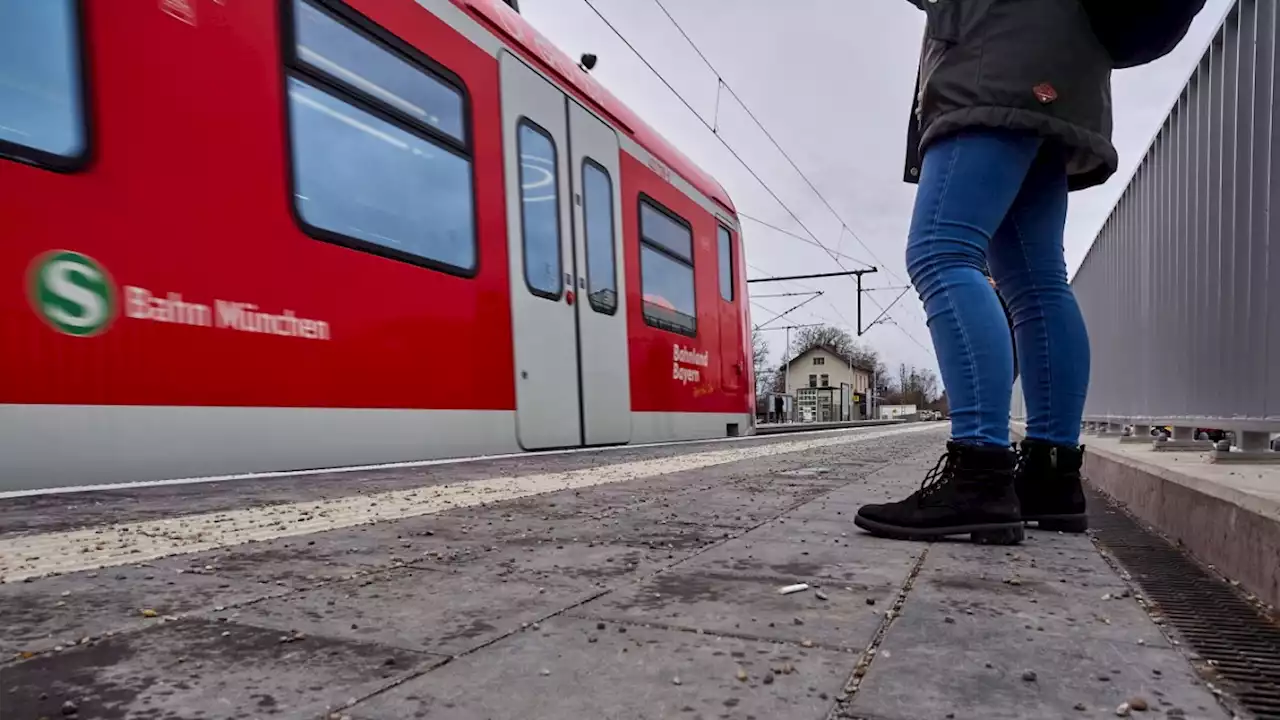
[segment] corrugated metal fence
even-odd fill
[[[1275,0],[1240,0],[1228,15],[1072,281],[1087,322],[1093,351],[1091,383],[1086,409],[1087,420],[1272,432],[1280,431],[1280,201],[1272,213],[1273,198],[1280,194],[1280,114],[1276,110],[1280,80],[1277,70],[1277,9]],[[1023,414],[1021,392],[1015,393],[1014,416]]]

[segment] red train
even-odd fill
[[[754,402],[744,264],[735,209],[723,190],[499,0],[45,0],[0,4],[0,267],[7,276],[0,298],[0,490],[382,463],[535,450],[715,437],[752,432]]]

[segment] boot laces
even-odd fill
[[[954,475],[955,465],[951,451],[942,454],[932,470],[927,473],[921,484],[918,494],[920,500],[930,497],[949,485]]]

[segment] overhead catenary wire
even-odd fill
[[[886,323],[891,324],[897,327],[914,343],[923,350],[930,353],[934,352],[932,348],[926,346],[909,333],[899,324],[897,320],[890,316],[885,319]]]
[[[738,211],[738,216],[743,219],[748,220],[755,223],[810,245],[822,246],[810,239],[748,214]],[[864,265],[869,265],[869,263],[844,253],[837,251],[829,251],[836,255],[858,263]]]
[[[732,88],[679,23],[666,8],[661,0],[652,0],[717,78],[718,84],[718,95],[720,88],[728,92],[738,103],[754,123],[832,214],[842,224],[842,230],[849,233],[868,253],[877,264],[883,266],[884,264],[850,226],[785,150],[737,93]],[[886,272],[901,282],[907,282],[886,267]],[[719,102],[717,100],[717,114]]]
[[[884,265],[870,248],[850,226],[803,171],[799,167],[791,157],[742,99],[724,79],[722,75],[715,67],[679,23],[664,6],[661,0],[653,0],[654,2],[713,74],[716,75],[718,84],[716,110],[717,116],[714,120],[718,129],[718,117],[720,103],[719,96],[721,88],[727,91],[738,103],[764,135],[772,144],[832,214],[841,224],[842,229],[841,240],[844,232],[848,232],[867,252],[880,266]],[[839,267],[846,269],[836,256],[841,254],[828,248],[807,228],[801,223],[807,233],[812,236],[815,243],[830,255]],[[867,299],[881,311],[881,317],[888,315],[889,311],[897,302],[896,300],[888,306],[883,306],[870,295]],[[899,324],[895,322],[894,325],[917,345],[924,349],[924,345]],[[886,267],[884,272],[901,282],[908,282]],[[727,145],[723,138],[719,138],[723,144]],[[719,137],[718,131],[712,130]],[[793,219],[796,214],[792,213]],[[872,327],[877,323],[873,322]],[[773,227],[777,230],[781,229]]]
[[[854,327],[834,303],[827,297],[823,295],[821,299],[827,304],[840,320],[840,322],[835,321],[825,316],[818,313],[811,308],[805,308],[805,312],[827,324],[835,326],[842,324],[847,327]],[[812,286],[802,282],[794,280],[789,280],[786,284],[795,286],[815,294],[822,295],[822,291],[815,290]],[[755,265],[747,263],[748,268],[756,272],[764,274],[768,272]]]
[[[595,5],[592,0],[583,0],[586,4],[633,53],[685,106],[720,142],[742,166],[790,216],[820,247],[826,248],[796,214],[717,131],[691,104],[607,18]]]
[[[760,299],[784,297],[790,297],[806,295],[822,294],[818,291],[809,291],[807,292],[788,292],[765,294],[752,294],[753,302]]]
[[[824,250],[841,269],[848,270],[840,259],[841,255],[824,244],[817,236],[763,179],[719,133],[717,125],[708,122],[692,105],[599,9],[592,0],[583,0],[590,10],[598,17],[689,111],[702,125],[708,129],[734,158],[779,205],[812,240],[813,244]],[[669,12],[659,3],[660,8],[708,67],[751,118],[842,225],[842,231],[847,231],[875,259],[875,254],[848,225],[778,143],[718,72]],[[895,326],[918,346],[927,349],[896,321]],[[869,295],[868,300],[878,309],[886,313],[893,306],[885,307]],[[829,304],[849,327],[854,327],[829,300]],[[886,268],[888,275],[904,282],[900,276]]]
[[[801,308],[813,301],[821,297],[822,293],[817,293],[783,312],[777,314],[768,320],[756,325],[754,329],[760,329],[770,324],[775,321],[784,317],[792,312]]]
[[[811,323],[807,324],[782,326],[777,326],[759,329],[760,332],[778,331],[818,327],[822,327],[823,323]]]
[[[888,308],[892,308],[911,288],[910,286],[900,289],[902,290],[899,294],[880,315],[875,318],[868,326],[868,328],[873,327],[888,315]]]

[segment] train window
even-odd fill
[[[692,249],[692,232],[688,223],[645,199],[640,201],[641,277],[644,317],[649,324],[669,331],[692,336],[696,335],[696,303]]]
[[[462,92],[414,66],[388,49],[361,35],[308,2],[297,0],[294,22],[297,60],[334,80],[386,104],[414,121],[445,133],[462,144],[466,142]]]
[[[87,155],[87,134],[81,69],[82,65],[78,0],[42,0],[38,2],[19,0],[0,0],[0,154],[59,169],[68,169]]]
[[[526,282],[534,294],[551,299],[558,299],[562,293],[561,266],[560,210],[558,194],[558,173],[556,148],[553,140],[543,129],[526,120],[521,120],[517,132],[517,143],[520,160],[521,211],[522,215],[524,265]]]
[[[460,89],[444,83],[426,60],[411,63],[411,52],[374,38],[367,19],[329,13],[307,0],[294,0],[295,43],[289,58],[288,90],[295,208],[298,217],[310,234],[335,243],[461,275],[473,274],[477,265],[473,170],[466,139],[465,99]]]
[[[300,217],[313,227],[401,253],[467,270],[475,266],[471,168],[469,161],[297,79],[289,79],[292,112],[295,200]]]
[[[584,159],[582,171],[583,185],[583,206],[587,268],[588,299],[592,308],[598,312],[611,315],[617,310],[617,303],[613,190],[610,176],[605,169],[593,161]]]
[[[727,301],[734,301],[734,285],[732,239],[730,231],[722,226],[718,226],[718,262],[720,290],[722,298]]]
[[[692,237],[690,229],[686,224],[647,202],[642,202],[640,211],[642,231],[646,241],[667,251],[673,255],[692,262]]]

